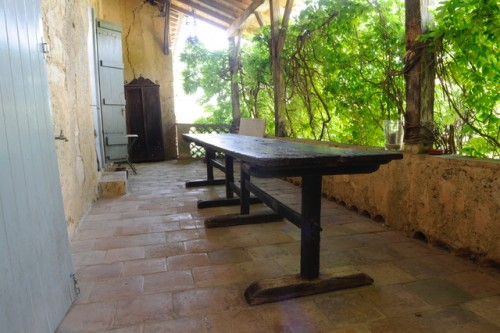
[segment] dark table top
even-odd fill
[[[286,141],[275,139],[246,136],[235,134],[182,134],[185,141],[195,143],[207,148],[222,152],[237,159],[248,163],[254,167],[264,169],[321,169],[320,174],[336,174],[335,169],[360,166],[377,166],[403,157],[401,152],[352,149]]]

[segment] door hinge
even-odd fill
[[[41,39],[41,44],[40,42],[41,48],[41,50],[43,54],[48,54],[50,51],[50,47],[48,43],[46,42],[45,41],[43,37]]]

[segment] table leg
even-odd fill
[[[232,198],[234,197],[234,193],[232,189],[232,185],[234,182],[234,160],[232,156],[226,155],[225,158],[225,174],[226,198]]]
[[[373,283],[373,279],[351,267],[340,267],[328,270],[320,274],[320,236],[321,228],[320,224],[321,208],[321,176],[302,176],[302,217],[300,225],[301,231],[301,249],[300,274],[289,275],[276,278],[265,279],[252,283],[246,290],[244,295],[249,305],[255,305],[326,292],[368,285]]]
[[[281,221],[282,217],[278,214],[272,211],[268,212],[261,212],[253,214],[250,214],[250,204],[253,203],[260,202],[259,198],[250,197],[250,193],[247,187],[247,184],[250,180],[250,174],[244,170],[243,164],[241,165],[239,199],[240,209],[240,214],[233,214],[210,217],[205,219],[205,227],[209,228],[234,226],[239,225],[264,223]],[[231,200],[230,198],[225,200]]]
[[[215,151],[211,149],[205,148],[206,164],[206,173],[207,177],[206,180],[199,180],[187,181],[185,184],[186,188],[187,188],[222,185],[226,184],[226,178],[222,179],[214,179],[213,165],[212,162],[215,159],[216,153]]]
[[[240,208],[240,213],[241,215],[245,215],[249,214],[250,210],[250,193],[248,189],[246,183],[251,180],[250,179],[250,175],[244,170],[243,163],[242,164],[242,165],[240,173],[240,201],[241,199]]]
[[[318,277],[320,264],[319,259],[321,224],[320,226],[321,206],[321,187],[322,175],[302,176],[302,209],[301,236],[301,252],[300,273],[302,278],[307,279],[314,279]]]
[[[216,152],[212,150],[207,148],[205,149],[206,153],[206,166],[207,180],[212,181],[214,180],[213,166],[211,162],[214,158],[215,159]]]

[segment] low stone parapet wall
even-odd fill
[[[451,155],[443,155],[439,156],[405,153],[403,160],[398,160],[382,166],[377,172],[365,175],[341,175],[323,177],[323,191],[325,196],[391,227],[403,231],[409,235],[449,249],[458,254],[480,262],[500,263],[500,161],[465,158]],[[355,148],[350,146],[308,141],[312,143]]]

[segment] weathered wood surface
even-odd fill
[[[321,174],[337,174],[336,168],[348,168],[355,170],[357,166],[362,169],[360,173],[366,173],[367,167],[371,165],[376,166],[387,163],[396,159],[402,159],[402,153],[381,150],[375,151],[341,148],[285,141],[275,139],[251,137],[233,134],[184,134],[183,139],[213,150],[222,152],[251,165],[256,170],[265,169],[269,171],[281,171],[286,170],[289,174],[296,170],[297,175],[303,175],[304,170],[317,171]]]

